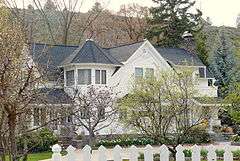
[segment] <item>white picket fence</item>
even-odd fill
[[[123,149],[118,145],[113,148],[112,151],[112,157],[111,159],[107,158],[107,150],[104,146],[100,146],[97,151],[98,155],[93,159],[92,151],[90,146],[86,145],[81,151],[81,161],[94,161],[92,160],[101,161],[106,161],[110,160],[117,161],[122,161],[123,157],[122,152]],[[69,146],[66,150],[67,154],[64,160],[61,154],[62,148],[57,144],[52,147],[52,161],[80,161],[76,154],[76,150],[73,146]],[[167,147],[168,146],[163,145],[159,148],[160,160],[161,161],[169,161],[170,159],[170,153]],[[129,152],[128,156],[129,161],[138,161],[139,153],[139,149],[135,146],[131,146],[127,151]],[[210,145],[205,149],[208,151],[207,156],[207,161],[217,161],[216,148],[215,146],[211,145]],[[153,154],[155,154],[151,145],[147,145],[143,150],[144,157],[144,161],[153,161]],[[200,153],[201,149],[199,146],[195,145],[191,147],[192,153],[192,161],[201,161],[201,157]],[[226,145],[224,148],[224,161],[233,161],[233,156],[230,145]],[[177,150],[176,157],[176,161],[185,161],[185,157],[183,152],[185,148],[181,145],[178,145],[176,149]]]

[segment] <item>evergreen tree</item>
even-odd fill
[[[197,13],[190,13],[189,11],[195,4],[195,0],[193,3],[189,0],[153,0],[157,5],[157,7],[152,7],[150,10],[151,17],[149,20],[149,22],[152,26],[148,32],[147,33],[147,37],[151,39],[157,43],[158,45],[169,46],[178,46],[182,40],[182,36],[185,31],[187,31],[191,33],[198,31],[201,25],[200,24],[200,19],[202,14],[200,10],[197,10]]]
[[[220,44],[215,52],[210,65],[210,68],[216,79],[219,87],[219,95],[220,97],[224,97],[229,93],[231,86],[236,80],[238,75],[236,69],[235,71],[236,64],[234,60],[234,56],[233,47],[231,43],[230,45],[230,40],[228,40],[227,36],[226,36],[223,31],[221,34],[220,32]]]
[[[103,9],[102,5],[100,4],[102,3],[96,2],[93,7],[92,6],[91,12],[96,13],[98,13],[102,11]]]

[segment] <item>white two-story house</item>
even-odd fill
[[[210,97],[214,98],[217,97],[217,93],[218,87],[214,85],[215,80],[206,67],[198,57],[196,54],[187,51],[187,50],[179,48],[163,48],[154,46],[147,40],[140,42],[118,46],[110,48],[102,48],[92,40],[86,40],[86,42],[79,46],[74,46],[54,45],[52,46],[44,44],[32,44],[32,54],[34,62],[44,68],[47,69],[46,74],[48,78],[48,82],[46,82],[46,91],[52,89],[54,92],[48,94],[52,104],[60,102],[64,104],[68,104],[70,100],[68,96],[72,95],[74,91],[73,89],[83,88],[90,85],[99,86],[114,86],[116,91],[120,93],[119,97],[123,97],[130,92],[135,77],[144,77],[148,73],[156,74],[160,71],[166,71],[181,70],[181,68],[190,68],[194,70],[192,78],[197,80],[195,86],[198,91],[197,97]],[[113,124],[112,129],[105,130],[101,133],[105,134],[114,129],[116,129]],[[115,132],[123,132],[122,128],[121,130]]]

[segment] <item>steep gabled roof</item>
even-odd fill
[[[181,65],[198,66],[205,66],[197,55],[186,50],[181,48],[164,48],[156,46],[155,47],[155,48],[163,58],[171,63],[175,64],[176,65]]]
[[[129,44],[119,46],[110,48],[105,48],[105,50],[109,53],[116,59],[121,62],[126,62],[136,51],[144,42],[145,41],[142,41],[140,42]]]
[[[65,65],[73,63],[91,63],[106,64],[110,64],[118,66],[121,66],[122,64],[107,52],[96,44],[95,42],[91,40],[87,40],[84,44],[79,47],[79,48],[66,58],[65,59],[61,64],[61,65]]]
[[[205,66],[196,54],[191,53],[184,49],[180,48],[163,48],[158,46],[154,46],[155,48],[165,60],[176,65],[184,65],[201,66]],[[122,62],[126,62],[136,51],[139,47],[143,45],[144,41],[143,41],[135,43],[123,45],[115,47],[104,49],[107,51],[115,58],[119,61]]]

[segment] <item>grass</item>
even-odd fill
[[[51,159],[52,155],[52,152],[48,151],[50,152],[44,152],[34,153],[28,154],[28,156],[27,161],[36,161],[48,159]],[[62,151],[61,153],[63,156],[67,154],[67,153],[66,151]],[[6,158],[6,161],[9,161],[8,155]],[[21,159],[20,161],[22,161]]]
[[[40,153],[36,153],[28,154],[28,156],[27,161],[37,161],[46,159],[50,159],[52,155],[52,152],[38,152]],[[9,161],[9,157],[7,155],[6,157],[6,161]],[[21,159],[19,160],[21,161]]]
[[[52,152],[44,152],[40,153],[36,153],[30,154],[28,156],[28,161],[37,161],[46,159],[50,159],[52,155]]]

